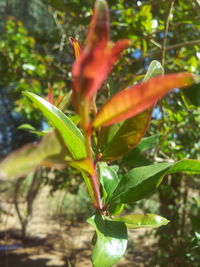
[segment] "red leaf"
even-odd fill
[[[128,39],[118,41],[114,46],[111,42],[102,42],[96,45],[90,52],[91,53],[84,52],[79,60],[75,62],[73,69],[73,86],[76,99],[78,92],[86,99],[90,99],[92,95],[96,93],[96,92],[104,81],[111,70],[114,64],[119,58],[122,51],[129,46],[130,42]]]
[[[97,0],[94,7],[94,11],[92,19],[90,26],[90,29],[87,37],[86,44],[86,48],[84,49],[88,50],[95,46],[96,43],[103,42],[105,41],[106,42],[108,41],[110,37],[109,20],[109,11],[107,3],[105,0]]]
[[[109,39],[109,17],[108,8],[107,4],[105,0],[98,0],[95,5],[93,18],[92,19],[90,28],[86,42],[86,46],[78,59],[74,64],[72,72],[73,80],[73,101],[77,110],[80,111],[80,104],[83,99],[85,104],[90,102],[91,98],[95,94],[102,84],[111,70],[114,64],[118,59],[122,51],[130,45],[130,41],[126,39],[118,41],[115,45]]]
[[[182,88],[188,86],[194,82],[194,76],[189,73],[179,73],[175,74],[169,74],[164,76],[160,76],[153,78],[146,82],[135,85],[118,93],[109,100],[101,109],[95,118],[93,122],[93,127],[96,128],[100,126],[107,126],[134,116],[138,114],[153,105],[169,91],[174,88]]]

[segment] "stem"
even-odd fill
[[[171,0],[167,14],[165,24],[164,34],[162,46],[162,58],[161,56],[162,65],[164,68],[165,61],[165,57],[166,45],[167,35],[169,27],[169,24],[170,16],[174,3],[175,0]]]
[[[93,157],[91,141],[91,129],[89,113],[89,103],[85,101],[81,103],[81,126],[84,132],[85,139],[85,143],[87,158],[90,160],[93,167],[93,174],[89,176],[90,180],[91,186],[93,190],[95,201],[93,204],[96,209],[101,210],[102,210],[102,205],[101,196],[100,192],[99,185],[98,177],[95,164]]]

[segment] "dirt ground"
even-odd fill
[[[93,230],[88,224],[77,222],[73,224],[69,221],[58,218],[53,218],[49,211],[48,190],[42,190],[34,203],[33,215],[28,225],[28,237],[25,239],[22,238],[20,224],[13,204],[4,202],[1,199],[1,206],[10,214],[1,215],[0,220],[0,267],[45,267],[49,266],[58,267],[91,267],[90,257],[91,249],[90,242],[93,234]],[[147,267],[151,266],[149,262],[155,249],[154,244],[155,240],[151,238],[142,238],[146,232],[143,229],[139,230],[131,230],[129,234],[129,246],[126,254],[121,260],[117,267]]]

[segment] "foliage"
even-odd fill
[[[161,38],[160,33],[164,30],[163,8],[152,9],[153,4],[144,4],[140,7],[135,3],[129,4],[124,1],[110,2],[113,11],[113,16],[119,16],[112,24],[114,40],[128,36],[134,43],[126,39],[112,43],[109,38],[108,16],[107,7],[104,0],[99,0],[96,6],[90,30],[83,50],[75,39],[70,38],[77,58],[72,70],[73,82],[73,104],[77,114],[80,118],[75,122],[71,120],[70,111],[66,116],[58,107],[56,101],[49,103],[35,94],[26,92],[25,95],[34,102],[43,113],[53,127],[57,129],[54,149],[49,154],[44,145],[44,141],[33,147],[33,154],[24,148],[20,149],[20,153],[12,154],[1,163],[1,173],[10,176],[9,169],[10,162],[18,159],[23,164],[25,156],[36,155],[41,148],[41,157],[26,170],[27,173],[41,165],[53,166],[57,162],[63,166],[69,165],[81,172],[97,212],[89,220],[96,230],[97,238],[92,241],[95,246],[92,255],[93,265],[110,266],[119,260],[124,253],[127,244],[126,227],[126,218],[129,218],[127,226],[133,225],[137,218],[144,228],[144,221],[151,216],[150,226],[159,226],[156,215],[128,215],[116,217],[114,215],[121,211],[124,203],[133,203],[140,199],[148,197],[158,186],[165,175],[170,175],[174,172],[187,171],[199,173],[199,161],[184,160],[189,157],[198,158],[195,139],[199,136],[197,132],[192,130],[194,125],[199,128],[199,117],[194,115],[195,108],[188,101],[189,92],[184,98],[185,105],[176,100],[178,96],[169,94],[164,103],[158,110],[158,114],[162,116],[162,120],[153,122],[150,132],[154,135],[161,132],[161,139],[152,150],[154,154],[150,160],[140,154],[148,149],[148,142],[145,149],[145,139],[141,139],[147,130],[152,112],[152,106],[171,89],[183,87],[193,82],[193,76],[189,74],[171,74],[161,77],[151,77],[161,75],[163,70],[159,63],[155,61],[150,65],[148,72],[142,83],[134,84],[144,76],[133,79],[131,68],[134,70],[138,68],[134,52],[142,53],[141,58],[145,63],[139,73],[144,73],[145,68],[152,57],[157,57],[161,51],[159,45]],[[192,55],[192,49],[197,53],[199,49],[195,46],[188,51],[184,46],[179,50],[172,48],[166,59],[166,70],[176,71],[180,69],[198,72],[198,64],[197,56]],[[130,45],[125,53],[131,55],[127,60],[122,60],[120,66],[115,70],[115,74],[120,73],[123,78],[115,75],[108,82],[108,94],[110,99],[106,102],[107,98],[103,92],[97,100],[97,107],[102,106],[97,113],[95,102],[96,94],[121,52]],[[86,13],[77,0],[72,6],[67,4],[62,0],[60,5],[56,7],[59,11],[70,9],[73,17],[73,7],[84,11],[77,21],[81,21]],[[188,18],[192,11],[181,0],[179,6],[174,14],[175,20],[180,18],[181,12],[187,10]],[[110,161],[121,159],[120,168],[125,166],[127,173],[118,169],[115,165],[110,165]],[[172,26],[174,30],[169,32],[170,40],[175,43],[178,41],[175,26]],[[127,89],[121,91],[114,95],[119,89],[119,85],[114,89],[117,80],[124,84],[128,84]],[[188,25],[194,39],[197,35],[193,29],[199,25]],[[153,26],[154,21],[159,21],[158,34]],[[181,32],[185,42],[190,37],[186,32]],[[42,139],[54,137],[55,131]],[[55,7],[55,1],[43,1],[50,4]],[[170,196],[165,187],[165,200]],[[161,224],[167,224],[166,219],[160,218]],[[121,246],[117,255],[113,248]],[[194,148],[188,147],[189,139],[191,144],[195,143]],[[167,162],[153,164],[155,160]],[[59,19],[64,21],[64,16],[58,16]],[[186,132],[187,125],[191,125],[190,129]],[[160,194],[161,206],[164,201]],[[183,64],[182,58],[186,61],[187,65]],[[167,218],[171,220],[171,215],[167,214]],[[190,101],[196,104],[193,97]],[[19,172],[18,176],[26,174]],[[112,244],[113,250],[108,250]],[[171,162],[172,158],[178,162]],[[147,42],[150,37],[152,42]],[[171,180],[173,185],[174,175]],[[121,228],[121,234],[117,230]],[[143,91],[143,96],[139,95]],[[31,90],[36,93],[42,93]],[[22,158],[18,158],[19,154]]]

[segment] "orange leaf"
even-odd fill
[[[72,47],[73,47],[76,60],[79,58],[80,58],[81,53],[82,51],[81,46],[79,41],[74,39],[73,37],[69,37],[69,40]]]
[[[191,85],[195,79],[193,75],[189,73],[179,73],[175,74],[169,74],[164,76],[160,76],[153,78],[146,82],[132,86],[129,88],[119,92],[110,99],[101,109],[95,118],[92,124],[94,128],[101,126],[107,126],[112,124],[126,119],[136,115],[148,108],[152,106],[169,91],[174,88],[182,88]]]

